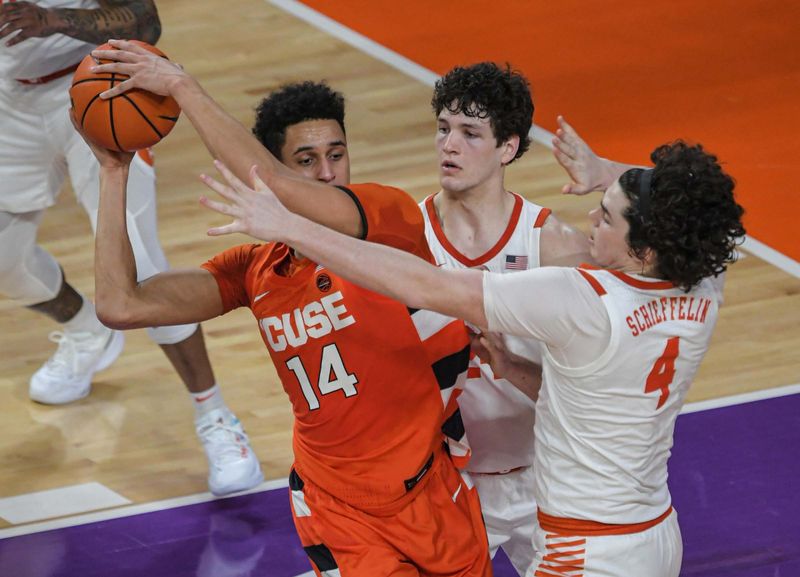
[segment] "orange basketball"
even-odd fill
[[[117,73],[92,73],[88,69],[98,63],[88,54],[78,67],[74,75],[70,91],[72,107],[71,113],[88,138],[99,146],[118,151],[135,151],[154,145],[171,131],[179,117],[180,107],[172,97],[159,95],[139,89],[135,89],[107,100],[100,99],[99,94],[126,80],[129,76]],[[157,48],[141,41],[133,41],[163,58],[167,56]],[[107,43],[97,49],[110,50],[115,48]],[[105,60],[100,63],[106,63],[111,61]]]

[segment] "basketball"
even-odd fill
[[[130,78],[126,75],[115,73],[92,73],[89,69],[99,63],[90,55],[85,57],[75,72],[70,90],[72,108],[71,113],[87,138],[97,145],[116,151],[134,151],[149,147],[157,143],[171,131],[179,117],[180,107],[172,97],[159,95],[139,89],[135,89],[107,100],[100,99],[99,94]],[[157,48],[144,42],[133,41],[137,44],[158,55],[166,58],[165,54]],[[104,43],[96,49],[113,50],[113,46]],[[111,61],[103,60],[103,64]]]

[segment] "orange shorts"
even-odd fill
[[[372,515],[352,507],[316,486],[301,480],[294,470],[290,477],[292,512],[299,537],[317,575],[323,577],[408,577],[412,576],[491,577],[492,571],[486,534],[477,493],[471,482],[457,471],[447,455],[440,453],[428,473],[429,478],[418,494],[397,513],[386,516]]]

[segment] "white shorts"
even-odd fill
[[[487,532],[491,557],[493,558],[501,546],[519,574],[523,575],[534,559],[533,537],[538,524],[536,515],[537,509],[533,493],[533,467],[525,467],[505,474],[486,474],[470,472],[470,475],[478,491]]]
[[[656,525],[640,532],[622,535],[584,536],[568,536],[549,534],[537,526],[534,542],[536,557],[525,577],[633,577],[679,577],[683,549],[677,514],[674,510],[665,519]]]
[[[0,294],[14,298],[26,305],[39,303],[54,298],[62,283],[60,270],[52,257],[35,244],[41,211],[54,204],[68,173],[77,199],[89,216],[93,231],[96,227],[99,199],[99,166],[92,152],[71,124],[68,113],[71,75],[41,85],[25,85],[9,79],[0,79],[0,211],[0,252]],[[169,266],[158,238],[156,206],[155,171],[140,153],[133,159],[129,175],[127,201],[127,226],[137,266],[137,276],[140,281],[167,270]],[[173,344],[186,339],[196,331],[197,324],[148,329],[151,338],[160,344]]]

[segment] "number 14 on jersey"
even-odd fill
[[[341,390],[347,398],[356,395],[358,392],[355,386],[358,382],[356,375],[347,371],[335,342],[325,346],[322,351],[318,376],[317,389],[320,395],[326,395]],[[319,409],[320,405],[319,399],[310,381],[305,367],[299,356],[295,356],[286,361],[286,367],[295,374],[310,410]]]

